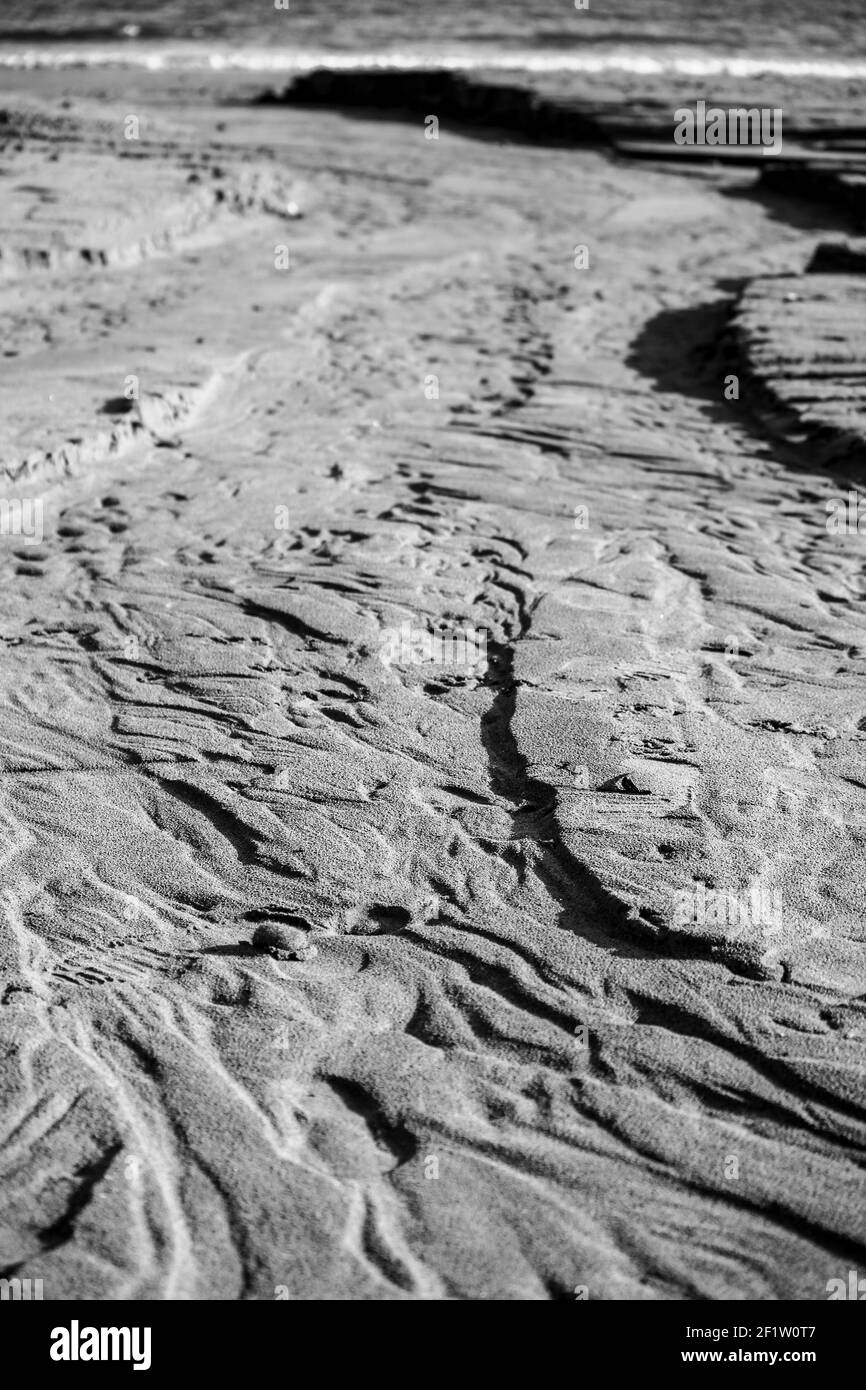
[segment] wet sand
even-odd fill
[[[768,349],[760,285],[776,304],[780,274],[801,281],[819,242],[857,236],[836,208],[785,209],[755,191],[755,171],[628,162],[603,149],[534,148],[406,122],[208,99],[155,84],[117,94],[114,76],[6,79],[0,285],[3,338],[1,453],[6,500],[41,504],[41,534],[0,535],[0,816],[3,826],[0,1276],[40,1278],[55,1299],[817,1299],[863,1257],[864,844],[866,619],[860,535],[827,530],[827,502],[856,484],[856,459],[767,408],[795,322]],[[383,641],[404,623],[422,631],[485,631],[488,669],[467,675],[415,660],[382,662]],[[743,902],[758,882],[781,911],[756,926],[682,913],[698,884]],[[276,956],[251,944],[269,923],[286,947]]]

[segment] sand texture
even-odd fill
[[[806,271],[818,243],[839,232],[836,212],[786,220],[753,190],[754,170],[664,168],[587,150],[525,146],[328,112],[78,91],[65,109],[54,90],[7,99],[0,236],[3,496],[44,502],[43,538],[0,535],[0,804],[3,910],[0,932],[0,1276],[42,1277],[47,1299],[570,1299],[813,1299],[864,1258],[866,631],[862,536],[828,531],[826,503],[849,487],[790,418],[804,383],[825,428],[863,434],[862,281]],[[484,630],[487,664],[469,673],[381,650],[401,624],[425,631]],[[699,885],[741,898],[759,881],[782,910],[768,927],[686,919],[678,906]],[[140,140],[123,140],[128,112],[141,114]],[[857,379],[837,393],[839,363]]]

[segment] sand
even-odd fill
[[[820,242],[852,232],[830,208],[788,218],[756,190],[754,170],[630,164],[601,149],[540,149],[402,122],[209,98],[69,73],[7,87],[0,270],[4,500],[42,506],[40,532],[0,535],[2,911],[0,1277],[41,1278],[50,1299],[817,1299],[862,1258],[866,617],[860,534],[827,529],[827,502],[852,488],[850,450],[838,466],[766,404],[787,374],[761,335],[782,274],[799,285]],[[412,631],[485,632],[483,670],[381,656],[385,640],[407,623]],[[681,910],[701,889],[774,908],[737,921]]]

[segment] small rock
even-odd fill
[[[266,952],[275,959],[288,960],[308,960],[317,956],[317,948],[310,944],[307,934],[301,930],[287,924],[273,921],[260,924],[256,929],[252,938],[252,944],[255,949]]]

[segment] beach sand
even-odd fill
[[[758,187],[754,169],[629,162],[602,148],[539,148],[408,120],[250,103],[250,86],[71,72],[4,77],[0,286],[4,500],[21,533],[0,535],[2,919],[0,1277],[40,1278],[55,1299],[816,1299],[862,1257],[866,640],[861,536],[828,528],[828,503],[856,487],[863,398],[818,409],[840,366],[806,339],[798,307],[817,245],[858,235],[838,206],[788,204]],[[484,632],[487,666],[458,671],[381,648],[406,623],[413,631]],[[700,894],[772,908],[733,918],[682,909]],[[810,394],[785,389],[792,340],[819,381]]]

